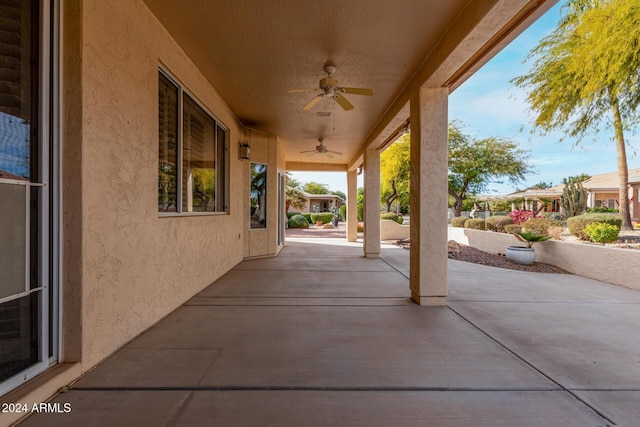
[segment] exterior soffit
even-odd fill
[[[317,170],[354,168],[365,147],[380,146],[408,117],[408,102],[410,90],[423,84],[455,87],[512,38],[556,2],[552,0],[407,0],[399,2],[364,0],[349,1],[329,0],[319,3],[312,0],[274,0],[270,1],[234,0],[172,2],[165,0],[144,0],[149,8],[244,124],[278,136],[289,165]],[[301,109],[315,93],[286,93],[288,89],[316,87],[324,75],[323,66],[328,60],[338,66],[334,77],[344,86],[372,88],[375,96],[346,95],[356,109],[345,112],[330,99],[324,98],[310,112]],[[314,148],[321,136],[329,149],[345,153],[332,159],[309,159],[298,152]],[[317,112],[326,112],[329,116],[319,116]]]

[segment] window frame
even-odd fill
[[[161,75],[177,88],[177,105],[176,154],[176,211],[170,212],[157,211],[159,217],[175,217],[208,216],[229,215],[229,151],[230,129],[214,114],[190,91],[164,67],[160,66],[158,70],[158,89]],[[184,101],[186,95],[197,106],[213,121],[215,134],[214,151],[216,155],[216,177],[221,177],[225,181],[221,184],[216,183],[216,196],[214,201],[215,211],[203,212],[192,212],[184,211],[182,202],[183,192],[183,178],[184,166],[183,162],[184,142],[183,136],[184,132]],[[223,150],[219,149],[218,131],[224,131]],[[220,203],[218,195],[221,192],[223,210],[217,210]],[[218,167],[222,167],[222,172],[218,174]],[[220,151],[222,151],[222,158],[217,157]],[[157,147],[159,149],[159,139]],[[159,158],[155,161],[159,162]]]
[[[251,213],[251,202],[253,198],[251,189],[250,187],[249,194],[249,204],[250,208],[249,221],[249,231],[255,231],[264,230],[268,229],[268,216],[269,218],[268,209],[269,204],[268,201],[268,172],[269,168],[267,163],[257,162],[251,162],[249,168],[250,174],[249,178],[250,186],[251,187],[251,176],[254,166],[254,165],[259,166],[264,168],[265,177],[264,186],[265,201],[264,210],[265,216],[263,225],[254,227],[253,224],[253,216]]]

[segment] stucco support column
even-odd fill
[[[364,157],[365,168],[364,185],[364,190],[365,194],[364,201],[364,255],[368,258],[378,258],[380,253],[380,151],[376,150],[366,150]]]
[[[347,212],[347,241],[351,242],[355,242],[357,238],[357,173],[354,169],[353,171],[347,171]]]
[[[410,284],[412,300],[421,305],[445,305],[447,293],[447,228],[448,186],[447,182],[448,160],[447,136],[448,132],[448,88],[422,88],[412,94],[410,101],[410,129],[411,133],[410,174],[411,183],[410,200],[411,217],[410,224]]]
[[[631,196],[630,207],[630,213],[633,221],[637,221],[640,216],[640,206],[638,198],[640,196],[640,192],[637,187],[631,186],[629,190]]]
[[[589,192],[588,195],[587,207],[590,208],[596,207],[595,206],[595,193],[591,192]]]

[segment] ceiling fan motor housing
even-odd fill
[[[334,79],[330,77],[327,77],[320,80],[319,85],[320,89],[324,90],[326,92],[331,89],[335,89],[336,88],[338,84],[338,80]]]

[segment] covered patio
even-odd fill
[[[472,425],[476,426],[517,425],[547,426],[636,425],[640,415],[640,343],[636,338],[640,317],[640,293],[577,276],[525,273],[448,260],[449,294],[446,307],[419,307],[409,299],[409,251],[383,244],[379,259],[363,258],[361,244],[337,239],[289,239],[278,257],[244,261],[80,379],[52,402],[71,404],[71,413],[33,414],[20,426],[261,425],[295,426],[332,425]]]

